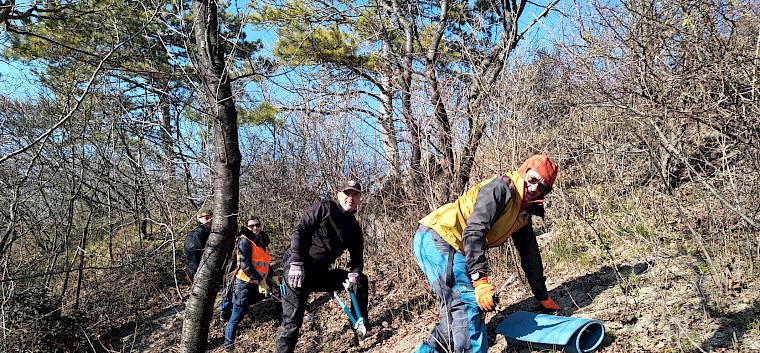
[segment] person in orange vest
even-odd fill
[[[225,349],[229,352],[233,351],[237,326],[250,305],[263,300],[271,290],[266,283],[266,278],[271,278],[275,285],[279,287],[279,279],[274,273],[271,267],[271,258],[268,252],[269,238],[263,231],[261,221],[255,217],[246,221],[246,226],[241,227],[241,234],[236,246],[236,254],[237,268],[234,281],[234,289],[232,301],[233,308],[225,329]]]
[[[559,306],[548,296],[539,248],[532,227],[531,216],[544,216],[543,199],[552,189],[558,170],[556,163],[546,155],[534,155],[524,162],[518,170],[491,177],[470,188],[454,202],[443,205],[419,221],[420,225],[414,237],[414,255],[427,280],[440,301],[440,321],[431,334],[417,349],[417,353],[450,351],[468,353],[472,352],[485,353],[488,349],[487,331],[483,313],[495,310],[495,290],[489,279],[490,272],[486,260],[486,249],[501,246],[511,237],[521,258],[521,265],[534,295],[541,307],[547,310],[560,310]]]

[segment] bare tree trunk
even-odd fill
[[[109,264],[112,264],[114,260],[113,249],[113,238],[116,228],[114,222],[112,221],[113,217],[112,212],[113,209],[111,193],[111,188],[109,187],[107,191],[107,198],[108,202],[107,207],[107,214],[109,223],[108,246]]]
[[[410,18],[412,13],[411,8],[412,4],[408,3],[400,4],[398,0],[383,0],[377,3],[392,17],[394,16],[404,35],[404,41],[401,50],[401,62],[391,59],[386,50],[396,40],[390,36],[385,37],[384,53],[387,62],[394,62],[397,67],[401,77],[400,81],[401,99],[403,120],[409,130],[409,142],[411,146],[411,152],[408,178],[405,182],[405,191],[413,200],[417,200],[422,189],[420,165],[421,158],[420,135],[419,125],[413,116],[411,101],[412,97],[413,63],[415,31],[415,26]],[[400,9],[403,4],[404,10]]]
[[[422,180],[420,166],[421,157],[420,136],[420,128],[412,113],[412,100],[413,60],[414,45],[413,41],[415,28],[408,19],[402,17],[400,13],[396,13],[399,19],[404,32],[404,37],[403,60],[401,70],[401,87],[402,113],[410,134],[411,153],[410,168],[410,194],[416,201],[422,189]]]
[[[70,246],[69,239],[70,239],[73,226],[74,208],[75,199],[73,195],[70,195],[68,202],[66,228],[64,234],[63,245],[65,249],[65,256],[63,268],[63,271],[65,271],[63,283],[55,306],[63,307],[65,296],[67,290],[70,277],[70,269],[73,262],[70,261]]]
[[[518,32],[518,28],[514,20],[520,18],[526,5],[527,0],[521,0],[506,7],[503,17],[504,28],[499,41],[494,47],[491,52],[479,66],[476,81],[476,87],[468,97],[468,117],[470,121],[470,130],[467,143],[462,154],[457,182],[454,192],[456,194],[463,192],[469,182],[476,155],[486,126],[485,122],[480,117],[484,100],[491,95],[491,89],[506,65],[509,55],[518,43],[521,37]]]
[[[396,137],[396,130],[393,121],[393,103],[392,90],[390,90],[391,82],[388,71],[381,74],[381,91],[380,95],[381,101],[379,122],[381,129],[381,139],[384,151],[386,155],[385,159],[388,166],[388,173],[387,177],[390,179],[396,179],[399,174],[399,162],[398,141]]]
[[[85,226],[80,244],[80,248],[78,249],[80,254],[79,259],[79,265],[77,281],[74,310],[76,310],[79,308],[80,300],[80,296],[83,279],[83,275],[85,263],[85,250],[87,246],[87,237],[89,228],[92,220],[93,212],[91,207],[87,207],[89,208],[88,218]]]
[[[439,125],[438,135],[440,140],[440,151],[444,157],[444,162],[445,178],[449,180],[454,180],[455,163],[453,149],[453,137],[451,123],[446,108],[442,99],[441,88],[439,85],[436,66],[438,57],[440,52],[440,46],[448,21],[449,0],[440,0],[440,15],[437,27],[426,53],[424,74],[428,87],[428,92],[431,104],[433,106],[435,118]],[[451,182],[443,182],[437,196],[439,202],[448,202],[451,191]]]
[[[159,97],[159,105],[161,113],[161,140],[164,157],[164,179],[174,181],[176,174],[175,164],[173,163],[174,155],[172,135],[172,131],[170,111],[170,106],[171,104],[169,95],[161,94]]]
[[[238,141],[237,114],[225,65],[225,55],[223,45],[220,41],[216,2],[204,0],[194,0],[192,4],[194,36],[197,48],[197,60],[198,72],[213,123],[215,134],[215,186],[214,223],[199,268],[196,274],[186,307],[180,347],[180,352],[205,352],[214,303],[219,286],[222,281],[222,270],[227,254],[231,251],[237,227],[237,216],[239,201],[239,177],[241,158]]]

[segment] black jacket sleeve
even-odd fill
[[[242,271],[250,278],[256,281],[261,280],[261,276],[255,269],[252,263],[251,256],[252,258],[252,248],[250,242],[244,237],[240,237],[240,238],[237,244],[237,250],[239,254],[239,265],[240,271]]]
[[[312,237],[317,230],[328,211],[325,202],[320,201],[313,204],[304,211],[302,218],[293,231],[291,235],[290,256],[291,262],[301,262],[308,257],[308,251]]]
[[[351,273],[363,273],[363,255],[364,237],[363,232],[357,224],[358,237],[358,241],[354,242],[348,249],[350,257],[350,260],[348,264]]]
[[[467,220],[467,224],[463,232],[462,238],[464,251],[468,269],[470,274],[478,272],[483,273],[488,272],[485,255],[486,251],[486,244],[485,237],[491,227],[498,219],[503,212],[512,196],[509,181],[502,177],[497,177],[491,182],[482,186],[478,193],[472,212]]]
[[[272,278],[276,276],[278,276],[277,275],[274,270],[272,266],[270,266],[269,269],[267,276],[267,278]]]
[[[198,269],[203,252],[204,245],[200,242],[198,229],[196,228],[187,235],[184,245],[184,252],[188,269],[190,273],[191,277],[194,277]]]
[[[532,227],[532,222],[526,225],[513,234],[512,238],[520,256],[521,260],[521,266],[527,278],[532,291],[536,299],[540,301],[548,299],[548,294],[545,282],[545,277],[543,271],[543,265],[535,234]]]

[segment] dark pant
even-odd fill
[[[336,269],[314,269],[307,266],[304,268],[305,278],[302,288],[296,289],[292,288],[286,281],[286,290],[283,296],[282,305],[283,316],[281,329],[276,338],[276,353],[290,353],[294,352],[303,320],[305,307],[311,292],[323,292],[344,291],[343,283],[348,277],[348,271]],[[362,274],[355,294],[361,315],[368,323],[368,278]],[[286,278],[289,264],[286,262],[284,274]]]
[[[235,279],[232,312],[225,329],[225,345],[230,346],[234,345],[235,337],[238,323],[245,314],[249,306],[264,299],[264,296],[258,292],[258,284],[244,282],[238,279]]]

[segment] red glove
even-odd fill
[[[561,310],[561,307],[557,304],[550,298],[547,299],[542,301],[540,301],[540,305],[545,309],[552,310],[552,311]]]
[[[490,284],[487,277],[483,277],[471,283],[474,284],[473,285],[477,303],[481,310],[488,312],[488,311],[492,311],[495,309],[495,305],[494,300],[495,290],[492,284]]]

